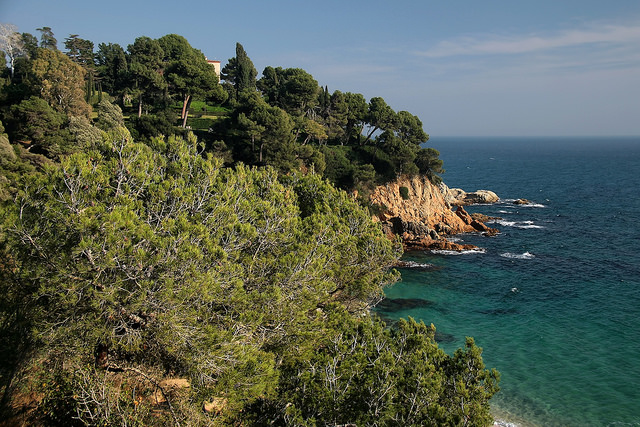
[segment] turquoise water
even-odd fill
[[[436,325],[440,346],[449,353],[463,345],[465,336],[473,336],[484,351],[484,363],[501,371],[501,392],[492,399],[496,417],[522,425],[551,426],[640,426],[640,138],[439,138],[428,143],[440,151],[447,172],[442,176],[449,186],[468,190],[491,189],[503,199],[499,204],[470,207],[466,210],[503,218],[490,225],[502,231],[496,238],[473,235],[458,236],[465,242],[480,246],[483,251],[458,255],[411,252],[403,258],[415,262],[415,267],[402,269],[402,281],[386,290],[388,300],[381,315],[391,318],[411,316]],[[517,206],[511,202],[518,197],[533,201],[531,205]]]

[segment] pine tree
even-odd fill
[[[40,47],[49,49],[53,50],[57,50],[57,40],[54,36],[54,34],[51,27],[44,27],[36,29],[41,33]]]

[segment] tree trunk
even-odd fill
[[[191,96],[186,94],[184,100],[183,104],[182,115],[181,117],[183,121],[182,123],[182,127],[186,129],[186,125],[188,114],[189,109],[191,102]]]
[[[371,136],[379,129],[378,127],[374,126],[371,130],[366,137],[366,138],[363,143],[362,141],[360,144],[362,146],[367,145],[365,144],[371,140]]]
[[[141,97],[139,98],[138,113],[138,117],[141,117],[142,113],[142,105],[143,105]]]

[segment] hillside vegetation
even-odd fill
[[[357,189],[360,193],[399,174],[424,173],[436,180],[442,165],[435,150],[419,148],[427,138],[418,119],[406,112],[395,113],[378,97],[366,102],[361,95],[326,91],[304,70],[267,67],[260,78],[240,44],[224,69],[222,85],[202,54],[180,36],[139,37],[126,50],[115,44],[100,44],[96,53],[92,42],[70,35],[62,53],[50,28],[44,27],[40,38],[15,32],[1,41],[3,52],[13,45],[0,87],[0,383],[2,419],[11,425],[490,425],[489,400],[497,390],[498,372],[486,370],[473,339],[453,355],[445,354],[434,341],[435,328],[408,318],[390,329],[368,311],[383,298],[383,288],[399,279],[392,267],[400,255],[400,245],[386,238],[365,207],[343,190]],[[192,110],[202,111],[197,127]]]

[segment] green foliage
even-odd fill
[[[435,328],[412,320],[401,320],[395,328],[389,329],[378,319],[369,317],[356,319],[333,307],[327,311],[328,332],[314,352],[286,360],[281,373],[278,399],[264,402],[259,421],[263,424],[275,422],[285,425],[376,425],[439,426],[443,425],[484,426],[492,425],[488,400],[497,390],[498,374],[485,370],[480,355],[482,351],[469,340],[466,351],[459,351],[452,358],[440,350],[434,340]]]
[[[443,161],[437,157],[439,157],[439,152],[432,148],[423,148],[417,152],[415,163],[421,173],[426,175],[430,179],[432,183],[437,184],[441,182],[441,178],[436,174],[441,174],[445,172],[443,165]]]
[[[84,116],[76,116],[69,119],[69,130],[76,143],[77,149],[85,149],[96,146],[102,139],[102,131],[96,127]]]
[[[191,107],[200,112],[224,101],[226,96],[201,52],[175,33],[156,40],[141,36],[125,51],[118,45],[100,44],[95,64],[104,86],[120,102],[134,104],[138,114],[125,123],[121,109],[104,98],[96,103],[97,118],[90,122],[90,107],[82,100],[83,69],[57,50],[50,27],[43,27],[43,49],[26,33],[21,39],[30,56],[15,59],[15,78],[2,81],[0,111],[8,135],[0,122],[0,388],[7,398],[19,385],[42,397],[31,421],[52,425],[148,425],[152,424],[215,425],[265,424],[294,425],[489,425],[488,399],[497,391],[498,373],[484,369],[479,348],[469,339],[465,348],[448,357],[433,341],[435,329],[409,319],[390,329],[367,313],[383,296],[383,287],[400,279],[391,267],[402,253],[400,243],[388,239],[370,217],[385,207],[367,205],[367,194],[374,186],[403,174],[423,173],[436,183],[444,169],[437,150],[419,148],[428,138],[419,119],[404,110],[397,113],[382,99],[324,89],[304,69],[267,67],[258,83],[254,66],[241,45],[222,72],[230,99],[229,108],[216,109],[222,117],[190,119],[204,143],[176,125],[175,103],[180,103],[184,127]],[[73,59],[91,69],[93,43],[71,36],[65,42]],[[161,383],[170,376],[190,384],[179,392]],[[218,402],[215,414],[202,413],[203,402]],[[332,184],[357,192],[360,202]],[[402,198],[409,198],[408,188],[400,188]],[[30,150],[10,143],[21,140]],[[89,73],[89,96],[94,87]]]
[[[3,133],[4,127],[0,121],[0,211],[2,207],[1,203],[10,199],[18,192],[17,181],[22,177],[30,174],[34,172],[34,165],[41,165],[48,160],[42,156],[29,152],[18,146],[11,144],[7,134]],[[0,272],[3,264],[0,261]]]
[[[14,147],[11,145],[7,136],[4,132],[4,128],[0,121],[0,202],[9,199],[10,195],[10,181],[7,176],[9,172],[5,169],[10,169],[16,163],[17,157]]]
[[[425,173],[435,182],[438,178],[436,174],[444,170],[434,160],[433,152],[429,152],[428,163],[423,153],[419,153],[421,144],[428,140],[428,135],[424,132],[421,120],[405,111],[395,112],[381,97],[374,97],[367,103],[362,95],[337,91],[330,95],[327,89],[321,89],[311,75],[300,69],[266,67],[257,85],[264,98],[270,105],[280,107],[293,117],[296,140],[303,145],[313,142],[320,144],[327,163],[324,175],[341,188],[362,190],[393,179],[398,176]],[[337,145],[352,147],[346,152],[341,152]],[[374,177],[368,173],[375,170]]]
[[[257,72],[253,63],[248,56],[244,48],[240,43],[236,43],[236,56],[229,59],[227,63],[221,70],[221,78],[225,81],[227,91],[229,95],[229,100],[235,103],[239,98],[241,93],[245,91],[255,91],[256,87],[256,80]]]
[[[354,170],[354,165],[348,156],[352,153],[350,147],[338,146],[323,146],[319,148],[324,155],[326,163],[325,173],[325,177],[340,188],[351,188],[355,185]]]
[[[10,138],[15,141],[25,141],[32,147],[32,151],[46,154],[49,158],[57,159],[61,156],[72,152],[77,148],[72,140],[68,127],[68,119],[66,115],[53,109],[43,98],[31,97],[11,107],[7,123],[7,128]]]
[[[397,113],[397,124],[396,133],[401,140],[408,144],[420,145],[428,140],[429,136],[424,132],[422,123],[418,117],[413,115],[406,111],[401,111]]]
[[[467,337],[464,349],[458,349],[450,360],[445,369],[448,401],[457,408],[455,418],[458,424],[475,425],[490,425],[493,421],[491,416],[487,410],[489,398],[499,390],[498,383],[500,376],[496,369],[486,370],[481,357],[482,349],[476,346],[473,338]]]
[[[166,135],[171,135],[175,133],[176,129],[174,125],[175,121],[173,114],[170,112],[163,111],[156,114],[148,114],[130,118],[127,125],[134,138],[141,141],[147,141],[154,137]]]
[[[0,165],[4,165],[16,159],[16,154],[6,135],[0,133]]]
[[[326,162],[324,154],[315,146],[305,145],[299,145],[296,150],[296,157],[304,164],[300,167],[306,172],[311,171],[315,173],[322,175],[326,168]]]
[[[96,110],[97,114],[96,127],[105,131],[115,128],[124,126],[124,120],[121,108],[105,99],[102,99],[97,105]]]
[[[203,54],[198,50],[193,48],[184,37],[174,34],[170,34],[157,39],[164,53],[164,70],[163,75],[167,82],[170,91],[178,95],[184,101],[181,115],[183,128],[185,127],[192,98],[197,97],[202,99],[206,98],[218,103],[225,102],[227,95],[218,83],[218,77],[213,68],[207,62]]]
[[[268,164],[283,172],[298,171],[300,163],[296,157],[296,149],[293,131],[294,124],[292,118],[285,111],[278,107],[270,106],[255,92],[246,91],[240,94],[239,106],[235,111],[233,119],[235,129],[234,154],[235,159],[250,164],[256,164],[261,165]]]
[[[75,385],[76,387],[75,375],[70,375],[62,371],[61,370],[44,370],[40,378],[40,388],[45,392],[41,403],[38,408],[41,418],[45,425],[54,426],[79,426],[83,424],[80,420],[76,419],[77,407],[77,402],[75,398]]]
[[[27,57],[34,57],[36,54],[38,45],[38,41],[36,37],[29,33],[22,33],[21,36],[22,40],[21,40],[24,47],[25,51]]]
[[[128,46],[129,59],[128,62],[128,73],[127,78],[130,82],[127,89],[128,94],[133,98],[137,100],[138,108],[138,118],[142,115],[143,104],[149,102],[159,99],[167,85],[160,72],[164,53],[159,42],[148,37],[140,37],[135,40],[133,44]]]
[[[301,116],[306,114],[315,107],[318,101],[319,88],[318,83],[310,74],[303,70],[298,68],[293,68],[283,69],[280,67],[275,68],[267,66],[263,72],[263,77],[257,82],[257,86],[264,95],[268,103],[281,108],[293,116]]]
[[[282,184],[274,169],[259,170],[242,167],[231,170],[220,169],[220,160],[201,156],[194,138],[187,141],[174,137],[152,139],[149,146],[109,137],[98,151],[75,154],[40,175],[24,177],[25,192],[4,212],[2,229],[16,266],[3,283],[2,295],[13,295],[28,312],[28,324],[40,353],[59,362],[56,369],[73,370],[91,362],[96,348],[106,348],[109,366],[132,366],[150,375],[158,369],[189,377],[196,395],[225,396],[231,412],[257,397],[273,395],[279,375],[277,365],[288,355],[313,346],[326,326],[317,308],[336,301],[356,310],[381,297],[382,286],[397,278],[385,270],[399,255],[365,211],[344,193],[335,189],[316,175],[287,177]]]
[[[51,28],[46,26],[37,29],[41,34],[40,47],[52,50],[57,50],[57,41]]]
[[[37,93],[57,111],[72,116],[89,116],[91,112],[91,107],[85,100],[85,70],[58,50],[42,48],[37,51],[36,57],[31,62],[32,92]]]
[[[400,186],[402,187],[399,187],[400,196],[401,196],[403,200],[407,200],[410,198],[409,195],[409,189],[406,187],[404,186]]]
[[[213,104],[202,100],[194,100],[191,104],[191,109],[196,117],[200,115],[207,116],[223,116],[227,115],[231,112],[228,108],[218,105]],[[171,107],[177,109],[182,108],[182,103],[177,102],[172,104],[171,103]]]
[[[372,216],[378,216],[383,213],[389,210],[387,206],[382,204],[377,204],[369,203],[366,205],[368,209]]]
[[[187,120],[187,124],[193,129],[202,129],[206,130],[213,127],[215,123],[215,119],[207,118],[200,118],[192,117]]]
[[[126,76],[128,70],[127,59],[124,50],[120,45],[111,43],[99,43],[96,55],[96,60],[97,70],[102,79],[102,86],[105,91],[114,96],[120,95],[124,89]]]
[[[236,54],[222,69],[223,86],[218,85],[212,68],[205,60],[201,52],[191,47],[185,38],[175,34],[169,34],[157,40],[141,37],[129,48],[129,64],[122,64],[120,48],[102,44],[98,54],[99,69],[109,76],[107,80],[115,82],[128,66],[127,77],[118,81],[124,82],[128,96],[138,99],[138,117],[150,112],[158,117],[131,121],[131,130],[136,138],[147,138],[154,135],[168,135],[170,125],[176,124],[173,118],[159,112],[170,106],[174,109],[178,101],[183,127],[211,130],[211,140],[224,141],[233,153],[233,162],[254,165],[271,165],[282,172],[315,169],[343,189],[365,191],[401,175],[427,174],[434,183],[443,169],[434,152],[421,153],[420,145],[429,139],[419,118],[406,111],[395,112],[381,97],[372,97],[368,103],[361,94],[335,92],[330,94],[327,88],[321,88],[311,74],[299,68],[266,67],[261,78],[256,81],[257,71],[241,44],[236,44]],[[209,112],[211,106],[206,104],[207,99],[214,104],[225,102],[221,87],[226,88],[230,108],[221,110],[227,121],[188,120],[190,108],[198,114]],[[347,152],[338,153],[343,146],[351,147]]]
[[[65,39],[65,47],[67,50],[67,55],[75,62],[87,69],[91,69],[95,66],[94,61],[95,60],[93,51],[94,45],[92,41],[79,38],[79,35],[74,34]]]
[[[379,130],[388,130],[393,128],[396,123],[396,114],[381,97],[375,97],[370,100],[366,118],[366,122],[369,126],[369,130],[365,140],[362,143],[363,145],[367,143],[375,132]]]

